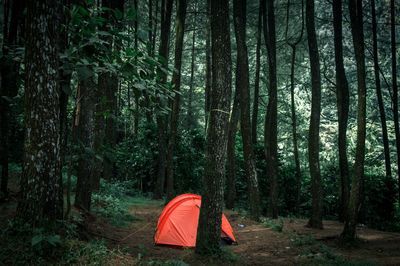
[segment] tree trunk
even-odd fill
[[[16,50],[17,46],[20,42],[21,36],[21,28],[24,21],[23,16],[23,11],[26,4],[21,0],[17,0],[11,1],[5,0],[4,7],[3,42],[1,64],[1,77],[0,81],[1,85],[0,92],[0,154],[1,176],[0,192],[5,196],[8,194],[9,158],[9,127],[12,116],[9,99],[18,95],[18,75],[19,63],[14,60],[13,55]]]
[[[210,99],[212,84],[211,85],[212,80],[212,76],[211,57],[211,42],[210,37],[211,39],[210,22],[210,1],[212,0],[207,0],[207,13],[206,40],[206,74],[205,95],[205,132],[207,132],[209,116],[210,114],[210,109],[211,99]]]
[[[346,218],[347,208],[349,200],[349,193],[350,187],[347,151],[346,135],[349,112],[349,90],[344,67],[343,60],[342,10],[342,0],[333,0],[334,32],[335,58],[336,80],[337,107],[338,115],[338,141],[339,163],[340,175],[339,198],[340,202],[339,211],[339,220],[343,222]]]
[[[225,164],[228,126],[231,92],[231,54],[229,24],[229,0],[221,0],[219,1],[211,1],[211,12],[210,16],[211,22],[212,64],[212,80],[213,87],[211,93],[212,98],[209,122],[210,125],[207,130],[204,181],[204,189],[202,195],[202,203],[200,211],[199,223],[196,244],[196,253],[203,255],[208,255],[215,254],[220,252],[221,221],[223,205],[223,179],[225,172]]]
[[[265,118],[264,133],[264,141],[265,155],[267,166],[267,175],[270,183],[269,200],[268,217],[277,218],[278,214],[278,161],[277,138],[277,87],[276,64],[276,42],[275,25],[274,4],[274,0],[267,0],[264,4],[264,14],[263,18],[264,24],[264,36],[268,54],[269,84],[269,100]]]
[[[365,66],[364,43],[363,23],[362,0],[349,0],[349,9],[350,15],[352,36],[357,68],[358,93],[357,128],[357,139],[355,159],[354,170],[352,181],[347,217],[343,231],[341,235],[342,240],[347,241],[351,241],[355,239],[356,235],[356,227],[358,218],[358,214],[361,206],[362,191],[364,170],[365,150],[366,124],[366,79]]]
[[[46,0],[48,1],[28,1],[27,6],[27,12],[25,58],[25,121],[26,131],[24,165],[21,182],[22,197],[17,210],[17,216],[34,227],[40,227],[45,221],[52,222],[63,218],[63,202],[59,199],[63,192],[60,180],[61,176],[60,171],[60,143],[59,98],[58,70],[59,64],[58,42],[60,25],[61,5],[60,1]]]
[[[399,187],[398,191],[399,195],[398,196],[400,202],[400,132],[399,123],[398,100],[398,96],[397,73],[397,65],[396,60],[397,56],[396,49],[396,28],[395,30],[396,25],[395,4],[395,0],[390,0],[391,12],[391,41],[392,75],[393,97],[392,102],[393,100],[393,116],[395,131],[396,144],[397,154],[397,165],[398,187]]]
[[[226,183],[225,204],[227,209],[233,209],[235,204],[236,194],[236,158],[235,154],[236,148],[236,135],[238,127],[238,123],[240,118],[240,90],[236,89],[234,97],[233,104],[228,127],[227,153],[226,169],[227,167],[226,174]]]
[[[189,94],[188,101],[187,122],[187,129],[191,130],[192,129],[193,129],[195,125],[195,121],[193,113],[193,99],[194,87],[194,83],[195,53],[196,32],[195,28],[197,24],[196,25],[197,11],[197,5],[196,3],[194,8],[193,25],[192,39],[191,54],[191,68],[190,77]]]
[[[168,148],[166,172],[167,170],[167,179],[166,194],[167,198],[166,202],[169,202],[172,198],[174,194],[174,176],[173,157],[177,134],[178,124],[179,119],[180,99],[180,94],[179,94],[181,83],[181,74],[182,56],[184,36],[187,1],[185,0],[178,0],[177,3],[176,28],[175,51],[175,62],[174,67],[175,71],[172,78],[172,82],[174,86],[174,89],[179,93],[176,93],[172,104],[172,111],[170,125],[170,130]]]
[[[304,28],[304,17],[303,6],[304,4],[303,0],[301,2],[302,6],[301,15],[301,23],[302,21],[301,31],[298,37],[293,41],[290,40],[288,36],[289,21],[290,13],[290,0],[288,0],[287,7],[287,16],[286,31],[285,35],[287,44],[291,47],[292,51],[291,60],[290,83],[291,110],[292,129],[293,145],[293,150],[295,165],[296,192],[296,197],[295,210],[298,214],[300,210],[301,182],[301,172],[299,154],[298,147],[297,126],[296,109],[294,96],[295,96],[294,88],[295,86],[295,80],[294,82],[295,72],[296,50],[297,46],[301,41],[303,36]]]
[[[308,222],[308,227],[321,229],[323,228],[322,219],[322,213],[323,209],[322,204],[322,189],[319,158],[319,131],[321,107],[321,79],[320,72],[319,53],[315,29],[314,12],[314,0],[306,0],[306,26],[308,37],[308,45],[310,58],[312,91],[310,126],[309,127],[309,141],[308,145],[309,153],[309,164],[312,183],[311,187],[312,193],[312,209],[311,216]]]
[[[260,68],[261,48],[261,44],[262,22],[262,1],[264,0],[260,0],[259,7],[258,21],[257,28],[257,33],[256,56],[256,61],[254,92],[253,104],[252,117],[252,141],[254,145],[257,143],[257,131],[258,119],[259,101],[259,97],[260,75]]]
[[[240,102],[241,128],[245,169],[245,173],[247,180],[249,202],[250,214],[251,218],[255,220],[259,220],[261,214],[260,207],[260,202],[259,189],[253,147],[253,143],[251,137],[250,106],[249,74],[248,59],[248,55],[246,41],[246,0],[239,0],[234,2],[233,8],[234,12],[234,21],[237,51],[236,78],[236,90],[240,90]]]
[[[386,176],[387,179],[391,179],[391,163],[387,127],[386,117],[381,88],[381,85],[379,71],[379,66],[377,38],[377,27],[375,5],[375,0],[371,0],[371,5],[372,27],[373,47],[374,69],[375,79],[376,91],[379,109],[382,131],[382,138],[384,149]]]
[[[167,143],[167,118],[165,114],[161,113],[161,110],[156,110],[160,113],[156,117],[158,129],[158,153],[157,176],[156,185],[154,193],[154,198],[159,200],[162,196],[164,191],[164,186],[166,171]],[[163,62],[164,67],[168,66],[169,41],[170,35],[171,15],[172,11],[173,1],[171,0],[163,0],[161,5],[161,40],[159,50],[159,55],[164,59]],[[162,83],[166,83],[167,77],[165,73],[159,70],[160,82]],[[157,99],[160,109],[167,104],[161,100],[161,98]]]

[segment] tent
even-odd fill
[[[160,216],[158,222],[154,238],[155,244],[168,245],[187,247],[195,247],[200,209],[201,201],[201,196],[193,194],[183,194],[176,197],[167,204]],[[221,239],[225,239],[229,243],[236,243],[236,240],[233,234],[233,230],[230,224],[224,214],[222,214]]]

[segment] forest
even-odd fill
[[[0,182],[0,265],[256,265],[400,265],[400,135],[399,118],[400,0],[394,0],[127,0],[1,0],[0,5]],[[180,243],[162,242],[163,235]]]

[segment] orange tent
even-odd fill
[[[158,222],[154,238],[155,244],[160,244],[187,247],[195,247],[201,201],[201,196],[193,194],[183,194],[176,197],[167,204],[160,216]],[[222,214],[221,238],[226,238],[231,242],[237,242],[233,234],[233,230],[224,214]]]

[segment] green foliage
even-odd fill
[[[118,226],[126,226],[135,219],[129,212],[129,207],[131,204],[132,197],[128,195],[130,193],[132,182],[130,181],[118,181],[108,182],[101,180],[100,186],[100,190],[92,195],[93,212],[103,217],[108,219],[113,225]]]
[[[282,232],[284,227],[284,222],[282,218],[278,219],[270,219],[268,218],[263,221],[262,222],[264,226],[272,229],[273,231],[278,232]]]
[[[158,260],[151,260],[147,262],[146,261],[145,265],[152,266],[187,266],[189,265],[180,260],[168,260],[164,261]],[[138,264],[141,265],[143,264]]]

